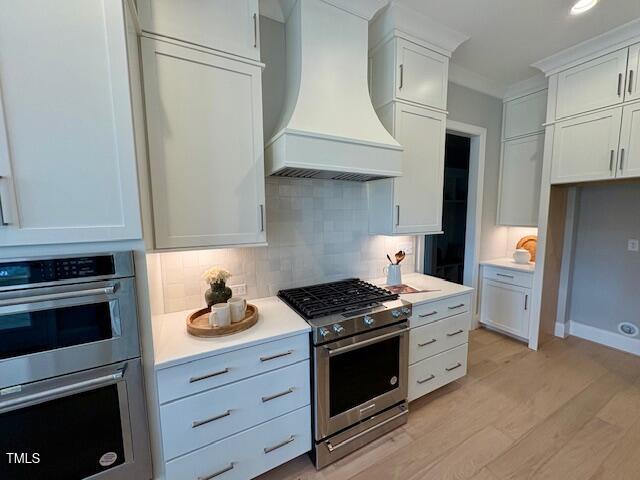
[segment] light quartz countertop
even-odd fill
[[[533,273],[535,269],[535,262],[530,262],[526,264],[520,264],[516,263],[513,259],[506,257],[508,258],[501,258],[483,261],[480,262],[481,265],[485,265],[498,267],[522,272]]]
[[[186,318],[193,310],[182,311],[154,316],[153,321],[153,328],[155,363],[155,367],[159,369],[230,351],[309,332],[310,328],[306,321],[296,313],[277,297],[260,298],[248,301],[257,307],[259,315],[256,325],[244,331],[232,335],[215,338],[203,338],[190,335],[186,328]]]
[[[419,273],[402,273],[402,283],[418,290],[432,290],[434,291],[408,294],[401,294],[400,298],[416,305],[451,297],[469,293],[473,291],[473,288],[446,281],[439,278],[426,275]],[[372,283],[382,286],[386,286],[386,278],[373,279]]]

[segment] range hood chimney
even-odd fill
[[[281,1],[286,20],[286,90],[282,116],[276,133],[266,146],[265,153],[266,171],[268,175],[308,178],[317,178],[362,181],[401,176],[402,148],[383,126],[374,111],[369,95],[367,78],[368,64],[368,22],[379,8],[385,5],[385,0],[305,0]]]

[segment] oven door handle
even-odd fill
[[[66,396],[69,393],[86,389],[89,387],[97,387],[114,382],[124,377],[125,367],[114,373],[51,389],[0,402],[0,411],[32,402],[58,398]],[[15,391],[15,387],[11,387],[5,390]],[[2,391],[0,389],[0,396]]]
[[[23,297],[16,297],[3,300],[0,300],[0,307],[16,305],[51,301],[88,296],[103,295],[110,295],[114,294],[117,288],[117,283],[111,286],[100,288],[63,292]]]
[[[391,338],[402,335],[410,330],[408,328],[403,328],[403,329],[358,342],[353,344],[338,348],[332,349],[328,346],[325,346],[329,356],[333,356],[366,346]]]

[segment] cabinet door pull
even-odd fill
[[[435,378],[435,375],[431,374],[430,376],[420,380],[417,380],[418,385],[419,384],[423,384],[432,380]]]
[[[396,226],[399,226],[400,224],[400,205],[396,205]]]
[[[424,343],[418,343],[418,347],[422,347],[430,345],[436,342],[438,340],[434,339],[432,339]]]
[[[497,276],[506,278],[513,279],[514,277],[515,276],[501,273],[496,273]]]
[[[432,312],[424,314],[418,315],[420,318],[424,318],[427,317],[432,316],[438,313],[438,311],[432,311]]]
[[[226,467],[210,475],[208,475],[203,477],[201,476],[197,477],[197,480],[210,480],[223,474],[234,469],[234,462],[232,462]]]
[[[287,350],[289,351],[285,352],[269,356],[260,357],[260,362],[265,362],[279,358],[290,355],[295,351],[293,350]]]
[[[267,454],[285,446],[289,444],[295,440],[295,435],[291,435],[288,439],[276,445],[269,447],[264,448],[264,453]]]
[[[271,395],[261,397],[262,402],[265,403],[281,397],[285,396],[294,392],[294,389],[295,388],[291,387],[285,391]]]
[[[524,308],[525,312],[528,308],[528,294],[525,295],[525,301]]]
[[[264,215],[264,205],[262,204],[259,205],[260,226],[260,231],[263,232],[264,232],[265,228]]]
[[[624,167],[625,153],[625,149],[623,148],[621,148],[620,153],[620,167],[619,167],[621,172],[623,171]]]
[[[203,375],[199,376],[192,377],[189,379],[189,383],[193,383],[211,378],[217,376],[227,373],[231,370],[227,367],[222,370]]]
[[[2,193],[0,190],[0,227],[4,227],[9,226],[9,224],[5,219],[3,206],[2,197]],[[0,180],[2,180],[6,177],[0,175]]]
[[[457,364],[451,367],[448,367],[444,369],[449,372],[461,367],[462,365],[462,364],[458,362]]]
[[[459,334],[464,332],[464,330],[463,329],[459,329],[458,331],[451,333],[447,333],[447,336],[450,337],[455,336]]]
[[[629,70],[628,81],[628,93],[631,94],[633,90],[633,80],[634,70],[630,69],[632,70]]]
[[[461,308],[465,306],[465,304],[463,303],[461,304],[460,304],[453,306],[448,307],[449,310],[453,310]]]
[[[613,149],[610,151],[610,155],[609,170],[612,171],[613,171],[613,165],[615,152]]]
[[[231,410],[226,410],[224,413],[214,416],[204,420],[194,421],[192,424],[192,428],[196,428],[213,422],[220,419],[230,416],[231,412]]]
[[[404,65],[402,64],[400,64],[400,80],[399,89],[401,90],[403,87],[404,81],[403,83],[404,73]]]
[[[623,75],[624,74],[620,73],[618,75],[618,85],[617,92],[618,96],[621,96],[622,94],[622,87]]]
[[[257,28],[257,13],[254,13],[253,16],[253,24],[254,42],[253,47],[256,48],[257,48],[258,39]]]

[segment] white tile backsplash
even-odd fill
[[[267,247],[220,249],[160,253],[160,269],[162,292],[163,306],[155,309],[170,312],[201,307],[204,303],[204,293],[208,287],[200,278],[201,272],[214,265],[222,266],[233,274],[227,285],[247,284],[247,299],[275,295],[279,289],[337,280],[348,277],[372,278],[382,276],[382,269],[388,262],[385,257],[387,253],[392,256],[402,246],[411,243],[415,252],[415,237],[394,237],[372,236],[368,235],[368,225],[366,184],[353,182],[267,177],[266,184]],[[414,271],[415,255],[408,255],[402,264],[404,273]]]

